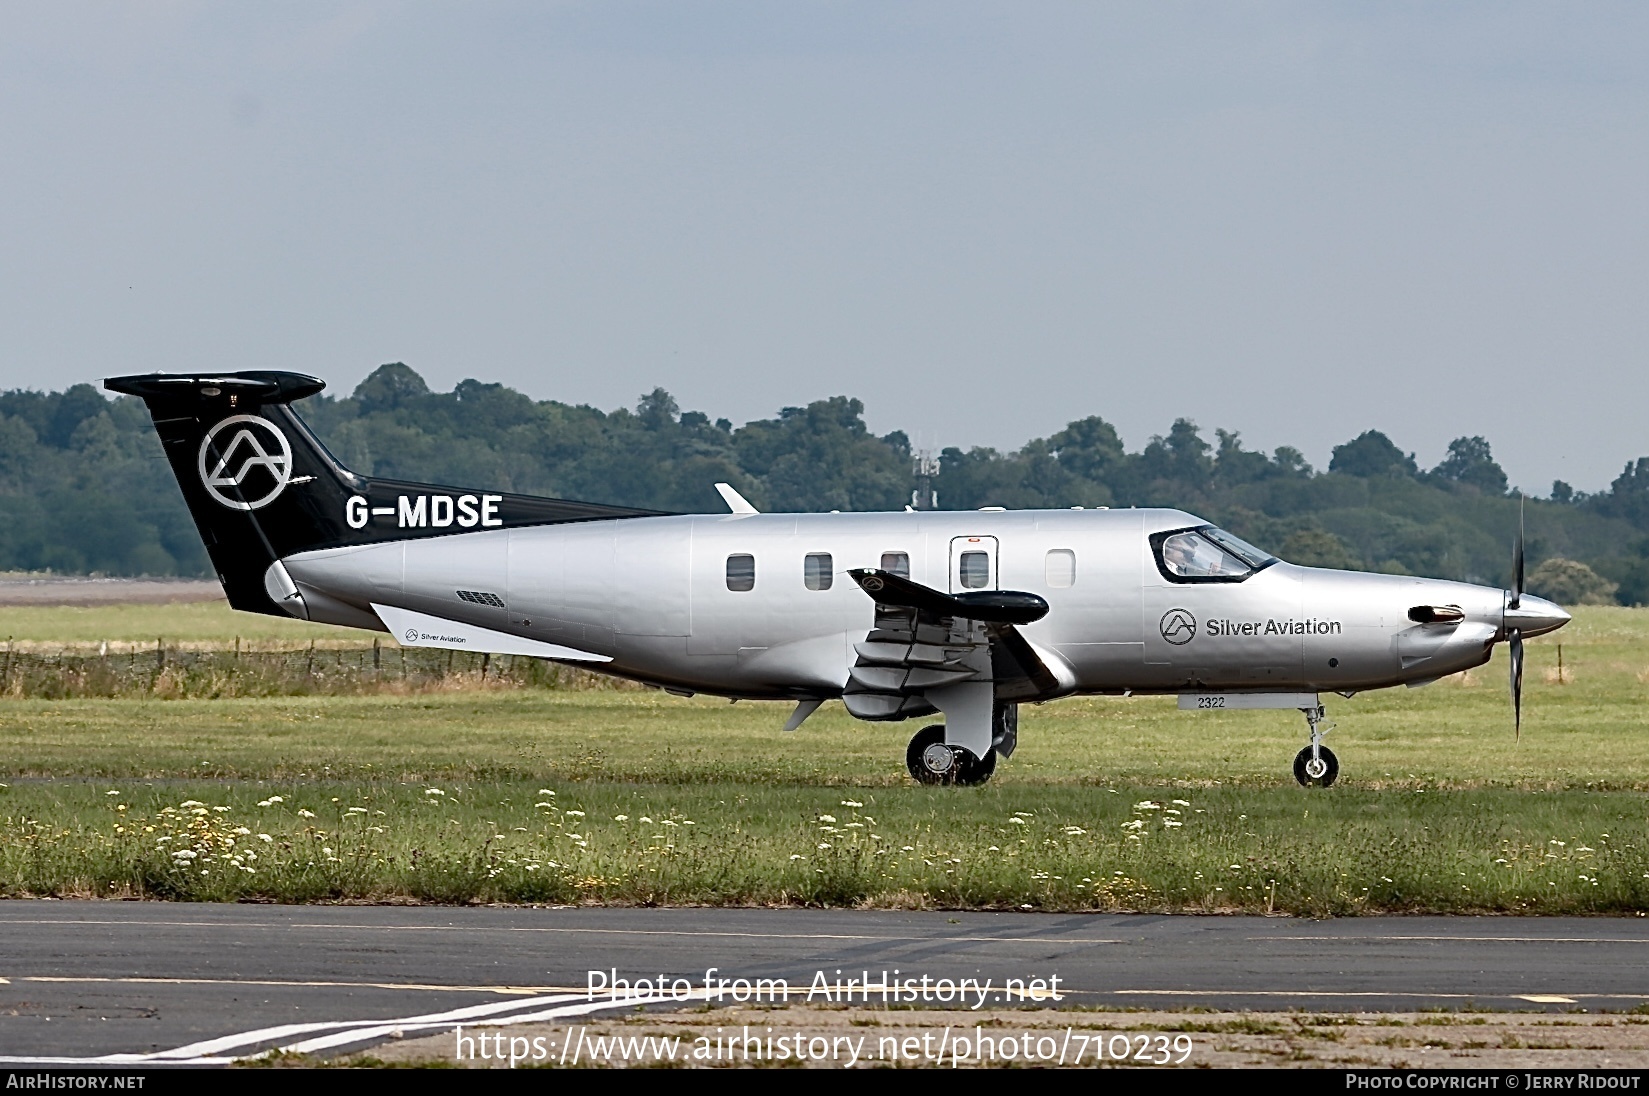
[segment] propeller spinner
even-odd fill
[[[1554,603],[1540,597],[1525,594],[1525,557],[1522,507],[1520,503],[1519,527],[1513,553],[1512,584],[1507,593],[1503,617],[1503,636],[1507,640],[1510,665],[1510,686],[1514,712],[1514,727],[1516,736],[1520,741],[1521,721],[1521,696],[1524,674],[1524,640],[1556,630],[1571,620],[1570,614]]]

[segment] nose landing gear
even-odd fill
[[[945,728],[941,723],[923,728],[914,735],[907,749],[907,768],[913,779],[922,784],[971,786],[984,784],[994,772],[998,752],[991,748],[982,760],[963,747],[947,745],[945,741]]]
[[[1324,722],[1324,709],[1320,706],[1301,709],[1307,720],[1310,733],[1310,744],[1299,752],[1294,759],[1293,772],[1298,783],[1307,787],[1315,786],[1328,787],[1335,782],[1339,769],[1337,758],[1331,750],[1322,744],[1322,740],[1332,725]]]

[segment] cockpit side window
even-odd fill
[[[1151,541],[1159,571],[1172,582],[1238,582],[1275,562],[1274,558],[1229,533],[1211,526],[1154,534]]]

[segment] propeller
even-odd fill
[[[1520,743],[1521,711],[1521,696],[1524,666],[1524,648],[1521,628],[1513,628],[1508,631],[1510,671],[1510,687],[1514,711],[1514,737]],[[1514,544],[1512,586],[1506,606],[1509,611],[1521,608],[1521,600],[1524,590],[1525,566],[1524,537],[1524,510],[1523,499],[1520,494],[1519,528]]]

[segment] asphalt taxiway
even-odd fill
[[[562,909],[341,906],[196,905],[131,902],[0,901],[0,1060],[138,1055],[204,1062],[283,1045],[319,1052],[357,1049],[395,1033],[434,1030],[453,1022],[560,1016],[585,1009],[589,972],[693,986],[698,1003],[710,967],[718,980],[785,979],[800,1002],[807,986],[847,979],[967,979],[990,988],[991,1004],[1407,1011],[1425,1008],[1628,1009],[1649,1001],[1649,919],[1365,918],[1319,921],[1277,918],[727,909]],[[1011,978],[1031,988],[1057,975],[1059,1001],[1034,988],[1030,1002],[1000,996]]]

